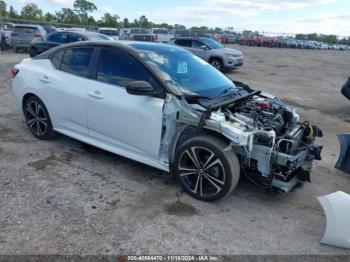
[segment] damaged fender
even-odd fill
[[[318,197],[318,200],[321,204],[324,210],[326,217],[326,229],[321,242],[323,244],[350,249],[350,225],[349,227],[350,219],[350,195],[340,191],[334,193],[327,195]]]
[[[335,167],[340,170],[348,174],[350,174],[350,134],[339,134],[338,137],[340,145],[340,153],[338,161]]]

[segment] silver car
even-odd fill
[[[17,52],[21,49],[25,49],[27,50],[29,48],[32,41],[38,38],[44,37],[46,34],[46,32],[42,26],[36,25],[15,25],[13,31],[11,35],[11,44],[16,53]]]
[[[244,58],[242,52],[230,48],[226,48],[216,41],[211,38],[207,37],[178,37],[170,40],[169,44],[180,46],[186,49],[209,63],[219,70],[222,71],[226,69],[230,69],[232,70],[242,66]]]

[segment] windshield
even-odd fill
[[[139,53],[143,60],[153,67],[158,74],[168,86],[171,89],[179,89],[183,94],[196,95],[213,98],[217,96],[227,89],[233,88],[232,90],[236,89],[232,81],[205,61],[189,52],[179,48],[165,45],[159,46],[140,44],[136,43],[130,45],[139,50]]]
[[[113,30],[109,29],[107,30],[99,30],[99,33],[102,34],[110,36],[118,36],[118,32],[117,30]]]
[[[217,49],[224,48],[221,44],[214,40],[210,38],[202,38],[201,40],[212,49]]]

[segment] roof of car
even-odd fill
[[[160,43],[148,42],[134,41],[117,40],[113,41],[85,41],[75,42],[59,46],[51,49],[45,52],[38,56],[36,57],[40,58],[44,58],[49,56],[57,50],[64,48],[90,46],[92,45],[108,47],[117,47],[121,49],[126,50],[130,52],[134,52],[138,49],[154,50],[168,47],[174,49],[181,51],[185,51],[184,49],[171,45]],[[133,47],[138,45],[138,48]]]

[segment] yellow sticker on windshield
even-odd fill
[[[178,64],[177,69],[177,73],[180,74],[187,74],[188,72],[187,62],[185,61],[179,61]]]

